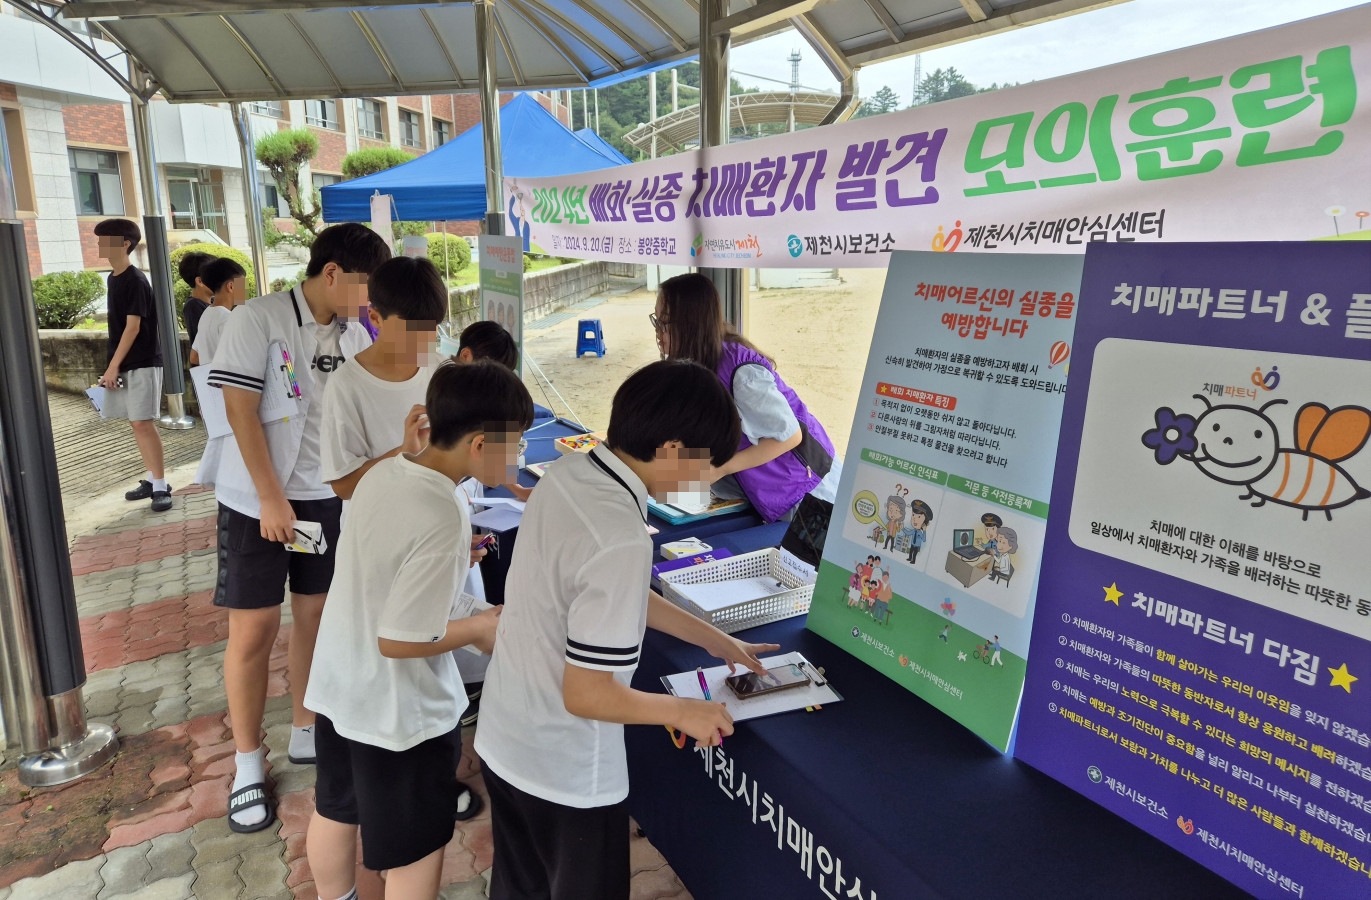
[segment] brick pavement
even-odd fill
[[[81,496],[96,498],[75,515],[81,532],[69,535],[87,674],[84,696],[89,718],[116,726],[122,747],[114,762],[80,781],[54,788],[28,789],[18,783],[13,755],[0,766],[0,900],[65,897],[99,900],[317,900],[304,851],[305,827],[313,807],[314,770],[285,760],[291,712],[285,657],[291,621],[286,605],[282,632],[273,651],[265,727],[269,770],[278,800],[278,824],[254,835],[235,835],[226,826],[226,803],[234,765],[221,674],[228,619],[210,603],[215,576],[213,494],[193,488],[176,492],[174,510],[157,517],[142,504],[121,505],[122,483],[101,498],[88,486],[77,486]],[[485,898],[492,844],[488,810],[479,816],[460,825],[445,854],[444,900]],[[632,837],[633,900],[689,900],[689,895],[664,860],[646,840]],[[484,795],[479,762],[471,753],[470,729],[459,775]],[[377,875],[358,868],[359,893],[366,900],[380,900],[383,887]]]

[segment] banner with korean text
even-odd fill
[[[1371,898],[1371,404],[1371,243],[1093,245],[1085,264],[1017,743],[1016,755],[1260,897]]]
[[[562,178],[505,178],[511,234],[524,234],[552,254],[625,262],[720,267],[884,267],[894,249],[917,250],[1079,253],[1090,243],[1371,237],[1371,27],[1371,4],[1350,10],[1097,70],[859,120]]]
[[[1022,688],[1081,271],[1081,255],[949,255],[928,251],[892,255],[807,626],[918,695],[1002,751],[1007,749]]]

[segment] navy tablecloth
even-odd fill
[[[627,728],[632,814],[696,898],[703,900],[795,900],[833,896],[835,860],[841,860],[843,898],[861,878],[860,897],[893,900],[927,897],[996,897],[1223,898],[1247,896],[1244,892],[1075,792],[990,747],[949,718],[824,639],[804,630],[802,616],[747,631],[743,637],[799,650],[822,668],[845,700],[813,713],[798,712],[742,723],[707,768],[702,752],[676,749],[662,727]],[[661,676],[715,663],[703,651],[649,630],[633,686],[659,692]],[[775,524],[723,536],[718,543],[740,553],[776,544],[784,530]],[[789,824],[781,835],[763,821],[767,796]],[[755,812],[751,799],[754,786],[760,790]]]

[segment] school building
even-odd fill
[[[88,58],[47,27],[7,4],[0,5],[0,105],[9,164],[14,176],[18,214],[26,228],[30,275],[104,267],[92,231],[96,222],[114,215],[138,219],[143,215],[130,102],[126,93]],[[157,173],[171,247],[200,240],[231,245],[250,254],[239,144],[228,104],[169,104],[156,96],[150,103]],[[343,180],[342,160],[349,152],[368,147],[396,147],[417,155],[435,149],[480,121],[479,96],[466,94],[256,102],[248,105],[255,139],[273,130],[306,127],[319,139],[319,153],[302,174],[302,186],[320,187]],[[296,226],[267,171],[259,166],[260,207],[277,209],[276,227],[291,232]],[[536,92],[538,101],[564,123],[570,124],[570,91]],[[476,234],[478,222],[451,224],[450,234]],[[64,23],[75,32],[97,27],[75,18]],[[110,43],[105,56],[114,56],[119,50]]]

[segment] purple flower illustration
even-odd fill
[[[1178,456],[1184,456],[1194,453],[1198,447],[1198,442],[1194,435],[1196,421],[1195,417],[1185,414],[1178,415],[1168,407],[1160,407],[1155,412],[1156,427],[1145,432],[1142,436],[1142,444],[1154,450],[1156,462],[1161,465],[1168,465]]]

